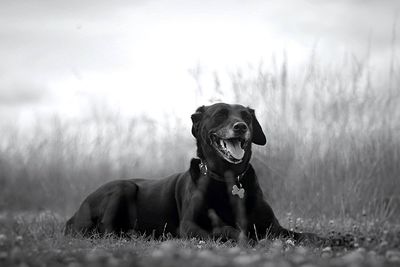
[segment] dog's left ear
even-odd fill
[[[195,113],[191,115],[191,119],[193,124],[192,125],[192,134],[196,139],[198,135],[198,130],[200,123],[201,119],[202,121],[203,114],[205,110],[205,106],[200,106],[196,111]]]
[[[261,145],[265,145],[266,143],[266,138],[261,126],[258,121],[256,117],[255,112],[253,109],[249,108],[249,110],[252,116],[252,120],[253,134],[252,141],[254,144]]]

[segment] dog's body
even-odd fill
[[[220,103],[200,108],[192,116],[193,125],[192,134],[196,137],[199,159],[192,159],[189,170],[160,180],[135,179],[114,181],[104,185],[86,198],[79,209],[66,225],[66,233],[77,233],[88,235],[95,233],[122,233],[133,231],[153,236],[170,235],[180,237],[197,237],[204,238],[221,237],[225,239],[238,239],[240,233],[254,240],[268,237],[292,237],[297,241],[318,239],[314,234],[303,234],[287,230],[281,227],[271,208],[264,199],[254,170],[249,162],[251,155],[251,142],[263,146],[266,142],[265,136],[252,110],[239,105],[231,105]]]

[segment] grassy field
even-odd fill
[[[190,133],[190,113],[185,121],[180,121],[172,114],[166,114],[169,120],[158,121],[145,117],[124,118],[111,110],[99,109],[81,119],[67,119],[56,117],[50,120],[39,120],[35,127],[22,130],[16,126],[0,133],[0,265],[37,266],[122,265],[145,266],[233,266],[398,266],[400,262],[400,79],[398,64],[394,64],[388,71],[377,71],[366,62],[349,57],[336,66],[321,67],[313,59],[303,68],[295,71],[290,69],[285,62],[241,70],[231,74],[230,90],[225,90],[216,83],[215,94],[229,96],[237,102],[254,107],[268,139],[267,147],[255,147],[252,161],[267,199],[285,227],[332,236],[351,234],[355,239],[344,244],[318,248],[293,246],[290,241],[264,241],[254,247],[245,244],[221,243],[214,241],[184,240],[148,240],[142,237],[123,239],[112,237],[97,239],[76,239],[62,236],[63,223],[76,209],[84,197],[104,182],[120,178],[143,177],[161,177],[187,169],[191,157],[195,156],[195,142]]]
[[[342,244],[336,246],[316,247],[294,246],[292,240],[262,240],[255,246],[251,246],[245,243],[238,244],[231,242],[222,243],[217,240],[196,240],[171,239],[157,240],[140,236],[133,236],[129,238],[120,238],[113,236],[94,239],[86,239],[65,237],[62,233],[64,219],[60,215],[51,212],[21,213],[17,215],[3,214],[0,219],[0,266],[280,266],[284,267],[301,266],[400,266],[400,227],[387,223],[341,221],[333,222],[318,221],[318,223],[303,220],[297,222],[296,227],[310,229],[316,232],[324,232],[337,237],[341,233],[345,237],[350,235],[354,237]]]

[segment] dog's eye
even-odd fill
[[[229,111],[226,109],[222,109],[220,110],[215,114],[215,118],[218,120],[223,120],[227,118]]]

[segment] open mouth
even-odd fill
[[[218,136],[215,134],[211,134],[211,141],[212,145],[217,152],[227,161],[234,164],[237,164],[241,162],[244,156],[247,143],[245,139],[240,137],[228,138],[222,138]]]

